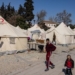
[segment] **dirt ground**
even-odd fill
[[[63,71],[62,73],[62,69],[66,68],[64,67],[64,63],[66,59],[67,54],[71,54],[72,58],[75,60],[75,50],[68,52],[53,53],[50,60],[55,64],[55,68],[53,69],[50,68],[48,72],[43,71],[46,69],[45,62],[44,64],[45,60],[46,53],[40,53],[37,51],[30,51],[29,53],[27,52],[15,54],[10,55],[6,55],[0,56],[0,75],[65,75]],[[73,69],[73,75],[75,75],[75,70],[74,72],[75,69]]]

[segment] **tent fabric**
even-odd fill
[[[29,32],[33,31],[38,30],[42,33],[44,32],[44,29],[41,29],[36,23],[34,26],[28,29],[28,31],[31,31]]]
[[[74,43],[74,36],[75,34],[69,29],[68,28],[63,22],[58,26],[58,27],[51,30],[52,31],[47,32],[46,37],[47,38],[49,38],[52,43],[53,39],[53,35],[55,34],[56,38],[56,42],[60,44],[67,44]]]
[[[75,33],[75,29],[73,29],[74,35]],[[75,35],[74,37],[74,44],[75,42]]]
[[[30,32],[34,34],[37,33],[42,33],[38,30],[34,30],[36,31],[32,31]]]
[[[8,23],[5,19],[0,16],[0,52],[12,51],[17,50],[15,51],[20,51],[28,49],[27,46],[28,48],[27,44],[28,38],[27,40],[27,35],[26,35],[21,31],[17,29],[15,29],[17,28]]]
[[[15,51],[13,50],[19,51],[28,49],[27,46],[27,38],[15,38],[15,43],[13,44],[10,43],[10,38],[1,38],[0,43],[0,52],[9,51]]]
[[[52,27],[45,32],[47,33],[55,29],[55,27]]]
[[[69,25],[68,28],[70,31],[71,32],[75,35],[75,33],[73,31],[70,27]]]
[[[36,23],[34,26],[28,29],[28,35],[29,37],[34,39],[34,40],[38,39],[44,39],[45,37],[45,32],[43,28],[42,30]],[[35,31],[40,31],[40,33],[38,33],[38,32],[34,34],[30,32],[34,32]],[[43,38],[41,38],[41,35],[44,36]]]
[[[21,32],[17,30],[15,27],[8,23],[3,17],[0,16],[0,19],[1,21],[0,21],[0,35],[1,37],[4,36],[5,37],[7,36],[7,37],[28,37]],[[1,20],[1,19],[3,19]],[[3,21],[2,21],[3,20]]]
[[[53,36],[55,27],[52,27],[46,31],[46,38],[50,38],[51,42],[53,40]]]
[[[15,28],[23,33],[27,36],[28,34],[27,35],[27,30],[22,29],[18,26]]]
[[[67,24],[66,26],[63,22],[55,29],[57,32],[60,32],[60,34],[65,35],[75,35],[67,28]]]
[[[37,39],[39,38],[40,34],[36,33],[32,35],[32,39],[36,40]]]

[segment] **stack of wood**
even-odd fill
[[[44,44],[44,40],[36,39],[37,44],[38,43],[40,43]]]

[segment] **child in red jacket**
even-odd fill
[[[72,75],[72,70],[74,67],[74,62],[72,58],[71,59],[71,55],[67,55],[67,60],[66,58],[65,65],[63,65],[67,67],[66,70],[66,75]]]
[[[45,71],[48,71],[49,70],[49,66],[50,64],[52,68],[54,68],[54,64],[50,61],[50,57],[52,53],[52,51],[53,51],[57,48],[52,44],[51,44],[49,39],[46,39],[46,54],[47,52],[46,57],[46,67],[47,67]]]

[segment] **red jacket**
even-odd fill
[[[55,51],[56,48],[53,44],[49,43],[51,44],[46,44],[46,52],[50,52]]]
[[[68,68],[74,68],[74,61],[72,59],[68,60],[68,58],[65,62],[65,66]]]

